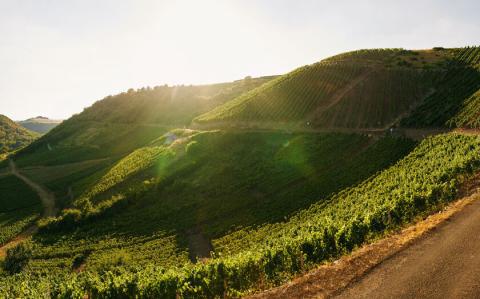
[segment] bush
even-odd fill
[[[27,266],[30,260],[32,254],[32,250],[33,246],[30,242],[24,242],[19,244],[15,247],[8,249],[4,264],[4,269],[11,274],[19,273]]]

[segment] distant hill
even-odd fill
[[[0,115],[0,155],[10,152],[23,147],[29,144],[37,137],[36,133],[29,131],[16,123],[4,115]]]
[[[480,74],[479,69],[480,47],[452,49],[437,48],[428,50],[378,49],[349,52],[328,58],[317,63],[299,68],[266,84],[195,119],[196,124],[215,126],[270,127],[277,128],[283,125],[302,127],[325,128],[377,128],[384,129],[398,124],[401,119],[407,118],[401,125],[413,127],[447,126],[469,99],[480,87]],[[470,107],[476,107],[474,102]]]
[[[61,120],[53,120],[46,117],[38,116],[37,117],[28,119],[23,121],[18,121],[19,124],[25,128],[31,131],[38,132],[36,133],[44,134],[46,133],[58,125],[63,121]]]

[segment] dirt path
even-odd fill
[[[20,179],[24,182],[37,193],[44,207],[43,217],[51,217],[56,215],[57,211],[55,204],[55,197],[53,193],[48,190],[44,187],[34,182],[19,172],[14,162],[10,159],[10,173]],[[27,228],[13,239],[7,243],[0,247],[0,257],[4,257],[8,249],[13,247],[22,242],[26,239],[30,237],[38,231],[38,227],[34,224]]]
[[[24,182],[35,191],[38,195],[44,207],[43,217],[50,217],[55,216],[56,212],[55,203],[55,197],[53,193],[48,190],[44,187],[34,182],[30,179],[19,172],[14,162],[10,159],[10,170],[12,174],[20,179]]]
[[[196,262],[199,259],[203,259],[212,257],[210,255],[213,250],[213,247],[209,239],[205,235],[202,231],[200,227],[195,227],[195,228],[188,230],[186,235],[188,243],[189,251],[189,257],[192,262]]]

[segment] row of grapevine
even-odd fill
[[[428,212],[453,199],[462,177],[480,169],[480,139],[475,136],[467,136],[451,133],[426,139],[411,153],[398,163],[359,185],[344,191],[296,215],[286,222],[251,230],[244,237],[256,238],[256,234],[263,234],[263,241],[250,243],[235,254],[215,258],[207,262],[167,270],[153,266],[136,269],[121,268],[101,274],[86,272],[78,275],[66,274],[55,277],[37,277],[33,279],[27,273],[3,279],[0,295],[7,297],[23,296],[41,290],[52,297],[65,298],[81,298],[87,296],[91,298],[208,298],[241,295],[253,289],[265,287],[285,281],[293,274],[307,270],[317,263],[350,251],[364,242],[400,225],[412,221],[417,215]]]
[[[296,121],[301,119],[317,105],[328,104],[326,101],[330,98],[333,93],[344,86],[351,80],[367,70],[366,67],[353,65],[351,66],[334,63],[318,63],[313,65],[300,68],[242,96],[196,119],[198,122],[231,120],[244,121],[253,121],[257,120],[270,121]]]
[[[436,91],[425,99],[421,105],[407,118],[402,121],[402,125],[410,127],[431,127],[454,126],[458,124],[452,120],[462,109],[466,103],[480,87],[480,66],[478,62],[480,59],[480,47],[465,48],[451,50],[452,56],[449,61],[444,77],[435,84]]]

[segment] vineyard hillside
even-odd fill
[[[471,111],[476,102],[471,97],[480,87],[478,64],[479,47],[452,49],[437,48],[429,50],[377,49],[350,52],[331,57],[314,64],[299,68],[241,96],[194,119],[198,127],[303,128],[321,128],[326,129],[341,128],[386,129],[400,124],[409,127],[426,127],[463,126],[462,120],[455,121],[457,113],[469,114],[461,109]],[[471,102],[475,102],[466,107]]]
[[[129,91],[113,96],[108,96],[63,122],[27,146],[19,149],[0,165],[0,254],[0,293],[1,298],[43,297],[58,298],[235,298],[281,284],[326,262],[331,261],[443,208],[458,196],[460,187],[480,171],[480,138],[477,131],[451,128],[478,128],[480,122],[479,47],[448,49],[438,48],[427,50],[379,49],[347,52],[295,70],[285,75],[245,79],[228,83],[193,86],[160,86]],[[55,207],[52,217],[42,217],[38,196],[24,181],[50,194]]]

